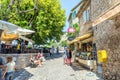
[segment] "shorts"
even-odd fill
[[[13,72],[7,72],[5,75],[5,80],[14,80],[12,79],[13,75]]]

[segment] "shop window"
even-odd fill
[[[81,49],[80,53],[81,51],[80,56],[80,58],[86,60],[92,59],[93,60],[94,59],[94,55],[92,53],[93,49],[92,42],[87,42],[89,43],[82,43]]]

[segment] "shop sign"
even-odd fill
[[[74,33],[76,31],[75,28],[68,28],[68,33]]]
[[[74,40],[74,37],[72,36],[70,37],[68,37],[69,42],[70,41]]]

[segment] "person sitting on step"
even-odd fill
[[[38,59],[34,59],[36,58],[32,56],[34,55],[30,55],[30,62],[32,62],[32,64],[36,64],[40,66],[41,66],[41,61]]]

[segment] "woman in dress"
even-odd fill
[[[67,60],[66,61],[68,65],[71,65],[71,61],[72,55],[70,48],[68,48],[66,52],[67,58]]]

